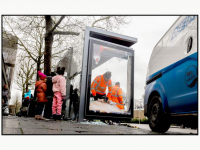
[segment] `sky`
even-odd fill
[[[126,27],[122,30],[123,34],[129,36],[134,37],[138,39],[138,42],[132,46],[131,46],[135,52],[135,56],[134,77],[134,99],[142,99],[142,95],[144,94],[145,88],[144,90],[146,79],[146,77],[149,60],[152,52],[154,48],[157,43],[172,25],[176,20],[179,16],[133,16],[131,19],[131,23]]]

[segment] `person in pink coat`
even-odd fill
[[[64,66],[61,70],[60,67],[57,68],[57,74],[59,75],[57,75],[52,78],[53,88],[54,98],[53,96],[52,112],[54,120],[61,120],[61,116],[62,104],[65,99],[66,93],[66,81],[64,77],[63,77],[65,69]]]

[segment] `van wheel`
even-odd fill
[[[149,109],[150,110],[149,113],[149,125],[152,131],[156,132],[160,132],[163,133],[167,131],[169,129],[170,125],[170,120],[168,115],[164,114],[162,107],[162,104],[160,103],[161,99],[159,96],[154,96],[151,101]]]

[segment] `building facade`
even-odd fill
[[[2,59],[2,86],[5,85],[9,86],[8,87],[9,93],[9,100],[11,97],[11,92],[13,80],[14,74],[15,64],[17,52],[17,44],[18,40],[17,37],[16,37],[9,33],[3,30],[3,42]]]

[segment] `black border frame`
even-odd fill
[[[186,16],[193,15],[197,16],[197,53],[199,52],[199,31],[199,14],[193,14],[195,13],[189,14],[190,13],[184,14],[176,13],[178,14],[122,14],[124,15],[120,14],[67,14],[65,15],[72,16],[98,16],[102,15],[109,16],[129,16],[133,17],[138,16],[150,16],[148,17],[155,16],[165,16],[163,17],[170,16]],[[62,134],[64,135],[58,134],[25,134],[27,135],[19,134],[3,134],[3,117],[1,114],[1,135],[6,136],[28,136],[37,135],[44,136],[55,135],[59,136],[70,135],[80,135],[78,134]],[[33,16],[33,15],[37,16],[48,15],[52,15],[50,14],[39,14],[41,15],[35,14],[23,14],[17,13],[19,14],[2,14],[1,17],[1,27],[3,27],[3,17],[6,16]],[[176,134],[171,134],[171,136],[177,136],[182,135],[186,136],[190,136],[192,135],[190,134],[183,134],[180,133]],[[145,135],[150,136],[154,135],[156,136],[160,136],[157,134],[138,134],[136,135],[140,135],[145,136]],[[199,89],[198,82],[199,84],[199,79],[198,77],[197,87],[197,91],[198,99],[199,99]],[[90,135],[107,135],[112,136],[112,134],[100,134],[96,133],[98,134],[89,134],[90,137]],[[199,66],[199,57],[197,54],[197,65]],[[54,16],[59,16],[64,14],[51,14]],[[136,134],[126,134],[125,134],[123,135],[127,135],[131,136]],[[197,77],[199,74],[199,68],[197,71]],[[199,134],[199,130],[198,128],[197,133],[198,136]],[[2,34],[1,35],[1,42],[3,41],[2,38]],[[198,102],[198,111],[199,109],[199,101]],[[2,43],[1,45],[1,49],[3,47]],[[88,134],[80,134],[83,135],[88,135]],[[199,116],[198,118],[198,124],[199,122]],[[115,134],[113,135],[118,135],[119,137],[119,134]],[[2,66],[2,61],[1,63],[1,68]],[[196,136],[196,134],[194,135],[191,136]],[[2,91],[2,87],[1,85],[1,89]],[[2,30],[1,29],[1,34],[2,32]],[[1,53],[2,55],[2,50]],[[1,80],[2,82],[2,77]]]

